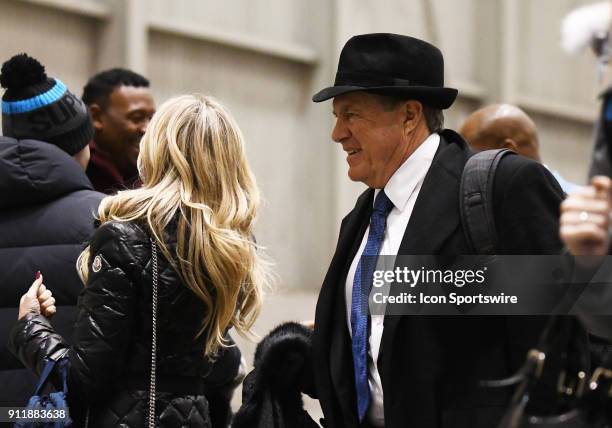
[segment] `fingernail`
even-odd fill
[[[37,271],[35,277],[35,279],[39,279],[41,275],[41,272],[39,271]]]

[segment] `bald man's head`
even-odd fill
[[[540,162],[539,147],[536,126],[526,113],[516,106],[505,104],[496,104],[487,106],[472,113],[465,121],[460,132],[474,150],[478,151],[503,148],[509,148],[524,156]]]

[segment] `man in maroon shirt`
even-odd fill
[[[109,194],[113,194],[120,190],[131,189],[140,185],[136,163],[139,152],[139,143],[155,110],[155,104],[149,86],[149,81],[141,75],[126,69],[115,68],[95,74],[85,86],[82,99],[89,108],[95,130],[94,140],[90,143],[91,159],[86,172],[96,190]]]

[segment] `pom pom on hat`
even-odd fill
[[[16,89],[38,84],[45,83],[47,79],[44,66],[40,62],[24,53],[14,56],[3,64],[0,73],[0,85],[6,89]]]

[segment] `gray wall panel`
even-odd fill
[[[309,33],[311,29],[309,22],[310,9],[316,2],[297,0],[261,0],[257,1],[227,0],[222,2],[213,0],[193,1],[180,0],[176,1],[154,0],[149,2],[150,17],[158,19],[169,19],[182,22],[265,37],[275,40],[282,40],[296,42],[307,42],[310,38]]]

